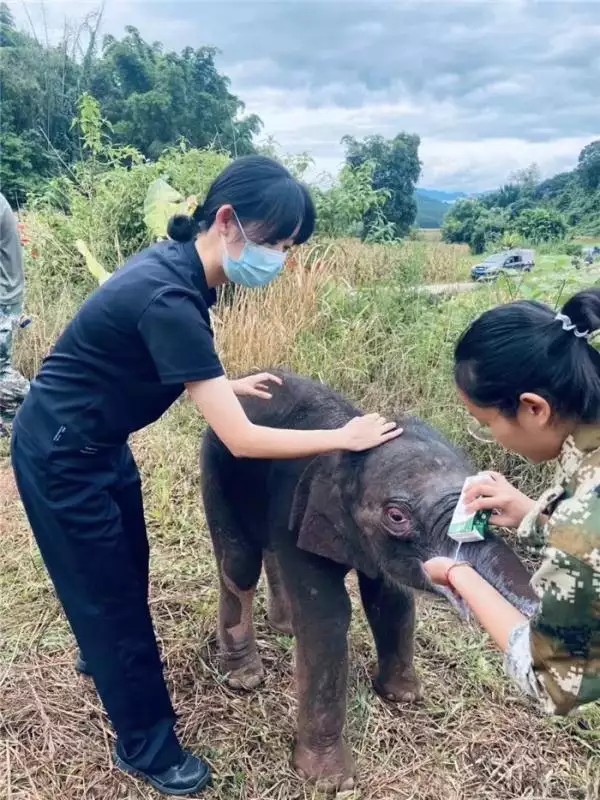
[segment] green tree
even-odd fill
[[[356,167],[346,166],[342,169],[338,178],[328,189],[315,187],[313,191],[317,212],[318,232],[330,237],[354,236],[362,234],[365,216],[383,207],[389,197],[385,190],[372,188],[374,167],[373,162],[366,162]]]
[[[2,154],[0,173],[2,190],[12,204],[23,203],[27,194],[41,186],[46,176],[61,169],[77,156],[70,128],[74,113],[76,99],[80,90],[80,70],[72,56],[73,40],[66,36],[57,47],[44,46],[35,38],[18,30],[8,6],[3,2],[0,6],[0,83],[2,90],[0,124],[0,146]]]
[[[600,187],[600,140],[596,140],[587,145],[579,154],[577,171],[582,184],[587,191],[594,191]]]
[[[514,228],[527,240],[536,243],[545,242],[564,238],[567,233],[567,226],[565,221],[560,213],[550,208],[537,207],[532,209],[527,209],[520,214],[515,223]]]
[[[0,47],[15,47],[16,31],[14,18],[8,6],[4,1],[0,5]]]
[[[213,47],[186,48],[179,54],[172,52],[164,53],[160,43],[147,44],[136,28],[128,26],[124,37],[120,41],[111,36],[105,38],[101,56],[91,70],[90,92],[100,101],[103,114],[113,126],[115,141],[130,144],[151,158],[157,158],[165,148],[183,138],[191,147],[206,147],[214,145],[233,154],[241,155],[253,151],[253,136],[259,132],[262,124],[257,115],[241,116],[245,106],[229,89],[229,80],[217,71],[214,58],[218,51]]]
[[[421,169],[418,153],[420,139],[417,135],[401,133],[389,141],[380,136],[370,136],[361,141],[347,135],[341,140],[346,148],[346,164],[355,169],[369,161],[374,165],[372,184],[373,190],[386,190],[388,197],[380,212],[388,223],[393,224],[395,236],[399,237],[407,235],[415,219],[417,210],[414,193]],[[364,235],[375,225],[375,210],[369,210],[364,217]]]
[[[98,102],[87,93],[80,100],[73,130],[85,157],[74,165],[67,173],[52,180],[44,194],[33,199],[39,221],[44,221],[53,234],[46,239],[41,263],[53,264],[55,259],[65,267],[61,279],[80,282],[87,277],[80,267],[83,259],[96,279],[101,280],[129,257],[155,239],[159,232],[164,234],[168,217],[173,213],[189,213],[204,196],[209,186],[230,161],[229,155],[215,150],[189,149],[184,144],[165,150],[157,161],[151,162],[130,146],[113,144],[111,126],[102,117]]]
[[[538,167],[533,165],[512,175],[510,183],[467,204],[457,203],[449,210],[443,229],[443,236],[448,241],[468,243],[474,251],[516,236],[538,242],[560,239],[573,232],[589,235],[600,235],[600,140],[588,144],[580,153],[578,166],[575,170],[562,173],[540,182]]]
[[[478,199],[463,199],[457,201],[446,216],[442,230],[442,236],[445,241],[451,243],[466,243],[471,245],[476,238],[481,239],[482,219],[486,213],[486,206]]]
[[[487,193],[480,199],[483,204],[489,208],[497,207],[500,208],[508,208],[521,199],[521,186],[510,183],[505,185],[496,191]]]
[[[542,182],[536,187],[535,198],[537,201],[546,202],[559,201],[571,192],[573,185],[573,174],[569,172],[564,172],[556,175]]]
[[[108,121],[113,144],[133,147],[150,159],[157,159],[163,151],[185,140],[191,148],[215,147],[235,156],[253,151],[253,138],[262,125],[257,115],[244,115],[243,103],[229,91],[229,80],[217,71],[214,61],[216,50],[210,47],[186,48],[180,53],[165,53],[160,43],[147,44],[135,28],[127,28],[124,38],[105,37],[100,53],[96,47],[99,15],[89,15],[77,31],[67,32],[57,46],[44,45],[35,35],[18,30],[8,5],[0,2],[0,84],[2,88],[2,103],[0,119],[0,179],[3,192],[13,204],[23,203],[28,195],[41,189],[51,177],[68,173],[83,156],[80,137],[71,125],[78,112],[78,99],[87,92],[99,101],[101,115]]]
[[[500,244],[506,234],[509,224],[509,215],[506,209],[498,207],[488,208],[484,201],[479,199],[467,199],[456,202],[446,217],[442,230],[443,239],[448,242],[455,243],[468,243],[473,253],[483,253],[487,247]]]

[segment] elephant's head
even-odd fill
[[[404,432],[399,438],[363,454],[344,453],[315,458],[306,469],[297,487],[290,522],[293,529],[298,532],[298,547],[363,572],[370,577],[380,576],[393,583],[442,594],[430,581],[423,568],[423,562],[435,556],[453,556],[457,546],[446,534],[464,479],[475,471],[462,454],[432,428],[415,418],[402,420]],[[525,614],[532,614],[538,600],[529,585],[530,575],[515,553],[495,534],[488,533],[485,542],[462,545],[460,557],[469,560],[477,571]]]

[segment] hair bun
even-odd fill
[[[167,228],[167,233],[169,238],[177,242],[188,242],[193,239],[197,231],[197,227],[192,217],[185,215],[174,215],[169,221]]]
[[[560,312],[569,317],[578,330],[591,332],[600,329],[600,289],[586,289],[576,294],[566,302]]]

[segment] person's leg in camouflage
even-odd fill
[[[21,314],[21,303],[8,305],[0,305],[0,437],[8,435],[7,425],[12,422],[20,405],[29,391],[29,381],[12,366],[14,330],[18,326]]]

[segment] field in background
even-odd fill
[[[544,476],[518,459],[469,439],[451,380],[451,352],[456,337],[474,315],[512,295],[510,286],[498,285],[444,300],[413,292],[418,285],[467,281],[473,259],[464,248],[429,241],[367,246],[351,240],[302,248],[282,278],[262,292],[241,294],[233,306],[219,305],[214,314],[217,343],[230,374],[279,364],[330,383],[367,410],[418,413],[469,450],[477,467],[494,467],[510,474],[529,492],[537,491]],[[357,606],[352,626],[348,735],[359,765],[358,788],[344,796],[364,800],[511,800],[515,799],[598,800],[600,781],[600,707],[594,706],[568,720],[543,720],[503,677],[501,659],[478,628],[463,625],[441,601],[420,597],[416,663],[424,683],[425,702],[417,707],[389,707],[374,695],[368,682],[375,655],[362,613]],[[227,689],[217,671],[214,635],[218,586],[199,498],[197,451],[203,425],[185,398],[154,426],[134,437],[133,446],[143,475],[152,552],[152,609],[167,661],[167,672],[185,743],[213,763],[216,778],[212,796],[221,800],[278,800],[316,797],[288,768],[295,707],[291,640],[267,629],[262,593],[256,611],[259,646],[268,672],[265,687],[246,695]],[[74,646],[22,515],[6,460],[0,471],[0,774],[0,797],[14,800],[114,800],[159,796],[121,776],[110,765],[111,733],[90,683],[73,673]],[[28,263],[28,311],[35,322],[19,339],[19,364],[30,375],[93,284],[49,239],[46,254]],[[52,237],[32,219],[34,237]]]
[[[431,229],[421,228],[418,234],[420,238],[426,241],[441,242],[441,229]]]

